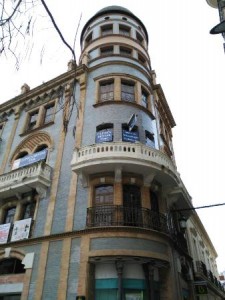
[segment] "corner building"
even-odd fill
[[[0,106],[0,223],[0,299],[27,299],[127,300],[166,300],[195,299],[194,280],[191,257],[188,248],[188,237],[181,225],[181,217],[189,218],[192,213],[192,202],[176,168],[172,140],[172,129],[175,123],[161,86],[156,83],[156,75],[152,69],[148,51],[148,34],[144,25],[132,12],[120,6],[110,6],[99,11],[86,23],[81,34],[81,45],[82,51],[79,64],[70,60],[67,72],[32,90],[25,84],[22,88],[21,94]],[[224,299],[218,290],[216,299]]]

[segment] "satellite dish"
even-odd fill
[[[218,24],[210,30],[210,34],[218,34],[225,33],[225,20],[222,21],[222,22]]]

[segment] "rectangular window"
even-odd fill
[[[131,56],[132,54],[132,50],[129,48],[124,47],[120,47],[120,54],[126,56]]]
[[[30,130],[34,129],[37,123],[38,113],[38,111],[36,111],[29,114],[28,128],[26,129]]]
[[[114,82],[112,81],[107,81],[109,82],[100,83],[100,102],[108,101],[113,100],[114,100]]]
[[[0,124],[0,140],[1,142],[1,137],[3,130],[3,124]]]
[[[146,131],[145,130],[146,144],[146,145],[150,147],[155,148],[155,145],[154,134],[150,132]]]
[[[24,204],[23,208],[23,212],[22,219],[33,218],[35,209],[35,204],[37,203],[33,202],[29,202],[29,203]]]
[[[106,47],[100,48],[100,54],[103,55],[109,55],[113,54],[113,46],[109,46],[111,47]]]
[[[16,210],[16,207],[12,207],[10,208],[5,211],[4,224],[11,223],[13,222]]]
[[[148,93],[144,90],[142,90],[141,98],[142,102],[142,105],[146,108],[148,108]]]
[[[85,46],[86,46],[91,43],[92,39],[92,31],[87,37],[85,41]]]
[[[113,34],[113,25],[111,24],[107,24],[109,25],[102,26],[101,29],[101,35],[104,36],[108,35]]]
[[[146,65],[146,59],[140,54],[138,54],[138,59],[141,64]]]
[[[137,32],[136,33],[136,38],[138,43],[143,44],[144,39],[143,39],[142,35]]]
[[[130,31],[131,31],[130,27],[122,25],[119,25],[119,34],[125,36],[130,36]]]
[[[43,119],[43,123],[46,124],[52,121],[53,121],[54,117],[55,104],[53,103],[45,107],[44,117]]]
[[[125,101],[134,102],[135,102],[135,92],[134,85],[133,83],[123,82],[121,84],[121,100]]]

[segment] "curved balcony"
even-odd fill
[[[46,164],[42,161],[30,165],[13,170],[0,176],[0,197],[1,199],[21,194],[29,191],[34,189],[41,195],[39,196],[44,196],[46,189],[50,186],[51,182],[50,178],[51,174],[51,167]]]
[[[165,215],[150,210],[150,209],[139,207],[128,207],[117,205],[98,205],[100,206],[91,207],[87,209],[87,220],[86,225],[88,228],[97,227],[123,226],[146,228],[162,232],[167,234],[169,233],[169,229],[167,224],[167,220]]]
[[[85,175],[106,172],[113,172],[118,168],[122,169],[123,172],[128,172],[141,174],[146,179],[150,174],[154,174],[156,178],[159,174],[159,181],[169,184],[180,182],[179,175],[176,170],[176,168],[171,159],[166,155],[157,149],[151,148],[140,143],[114,142],[109,143],[95,144],[94,145],[86,146],[79,149],[75,149],[71,164],[72,166],[72,170],[79,174],[80,173],[87,174]]]

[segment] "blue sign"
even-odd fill
[[[113,140],[113,138],[112,129],[107,129],[103,130],[96,132],[96,143],[109,142]]]
[[[122,131],[123,137],[123,141],[132,142],[134,143],[135,141],[139,141],[139,136],[137,131],[132,131],[134,132],[130,131],[124,130]]]
[[[47,149],[45,149],[40,151],[16,160],[14,161],[13,168],[14,169],[26,166],[34,163],[45,159],[47,155]]]

